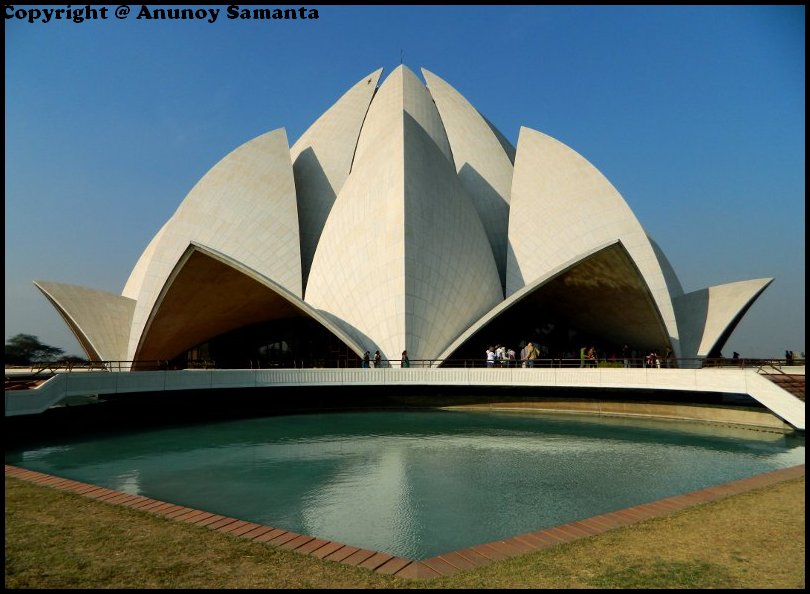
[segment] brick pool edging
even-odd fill
[[[805,464],[782,469],[676,496],[501,540],[439,555],[429,559],[418,561],[348,545],[199,510],[21,468],[5,464],[5,475],[43,486],[51,487],[108,503],[148,512],[243,538],[327,560],[365,568],[378,573],[413,579],[428,579],[450,575],[500,560],[518,556],[605,532],[615,528],[670,514],[693,506],[805,476]]]

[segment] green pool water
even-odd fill
[[[279,416],[166,428],[132,430],[6,451],[5,463],[343,543],[417,560],[766,472],[804,463],[804,435],[772,433],[669,421],[445,411],[404,412],[388,411]]]

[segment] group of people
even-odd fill
[[[488,347],[485,354],[486,367],[534,367],[539,359],[546,355],[546,350],[531,341],[521,348],[519,355],[512,349],[500,344]],[[628,344],[624,344],[621,350],[621,355],[624,368],[632,367],[640,361],[644,367],[651,368],[672,367],[674,362],[672,350],[667,346],[664,356],[660,356],[656,350],[651,350],[648,354],[638,353],[630,348]],[[599,355],[595,346],[582,346],[579,353],[581,368],[598,366]],[[361,364],[363,368],[380,368],[386,366],[380,351],[376,349],[373,359],[368,349],[364,354]],[[405,368],[410,368],[410,360],[406,349],[401,354],[400,367]],[[785,357],[787,365],[793,364],[794,352],[786,350]],[[612,362],[616,360],[616,355],[614,354],[604,360]],[[738,361],[740,354],[734,351],[733,358]],[[565,353],[564,357],[569,358],[576,355],[570,353]],[[801,359],[804,359],[804,353],[801,353]]]
[[[673,366],[673,354],[671,349],[667,347],[664,355],[662,358],[657,351],[653,350],[645,357],[644,361],[645,367],[652,368],[650,367],[661,368],[663,363],[664,368]]]
[[[367,368],[371,367],[371,360],[370,351],[366,350],[364,354],[361,364],[362,368]],[[373,359],[373,367],[377,368],[382,366],[382,357],[380,351],[376,349]]]
[[[489,346],[485,354],[487,367],[505,367],[514,366],[516,359],[515,351],[499,344],[497,346]]]
[[[634,367],[639,361],[643,367],[650,367],[661,368],[662,366],[669,367],[673,366],[673,355],[672,351],[668,346],[665,350],[663,357],[656,350],[652,350],[645,355],[632,350],[628,344],[624,344],[621,349],[621,355],[623,367],[626,368]],[[599,356],[595,347],[586,347],[580,348],[580,367],[598,367]],[[616,356],[611,354],[610,358],[604,359],[610,362],[615,361]]]
[[[373,359],[373,368],[380,368],[384,366],[381,354],[379,350],[376,350]],[[400,363],[402,368],[410,368],[410,360],[406,349],[401,353],[401,359]],[[361,365],[363,368],[367,368],[371,367],[372,360],[371,358],[370,351],[366,350],[364,354]]]
[[[583,346],[580,350],[580,368],[591,367],[597,367],[598,359],[596,348],[595,346]]]
[[[532,368],[546,355],[546,349],[533,342],[527,342],[518,355],[513,349],[500,344],[488,347],[485,353],[486,367],[514,367],[518,366]],[[654,350],[643,356],[630,349],[629,345],[625,344],[620,351],[624,368],[634,367],[633,361],[640,361],[643,366],[659,368],[663,366],[671,367],[672,350],[667,348],[663,358]],[[579,351],[580,363],[580,368],[598,368],[599,356],[596,346],[582,346]],[[383,359],[380,351],[376,350],[373,358],[368,350],[364,354],[361,364],[363,368],[380,368],[388,366]],[[406,349],[401,354],[400,367],[405,368],[410,368],[410,360]],[[616,354],[610,356],[611,362],[616,360]],[[565,356],[570,357],[574,353],[569,353]]]
[[[504,367],[513,366],[516,359],[516,355],[514,349],[509,349],[502,345],[499,344],[495,346],[489,346],[485,354],[486,363],[487,367]]]
[[[532,342],[528,342],[521,350],[519,355],[512,349],[499,344],[495,346],[491,346],[486,350],[485,357],[487,367],[517,367],[519,363],[523,367],[534,367],[536,360],[541,357],[541,349]]]

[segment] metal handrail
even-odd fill
[[[70,372],[82,370],[91,371],[95,370],[100,371],[109,371],[129,369],[136,365],[145,365],[162,369],[169,369],[169,362],[165,360],[148,360],[114,361],[110,360],[108,361],[66,361],[38,362],[28,365],[6,366],[6,370],[13,369],[21,370],[30,369],[30,375],[33,377],[49,372],[48,376],[52,376],[56,371],[66,371]]]
[[[767,374],[769,372],[764,372],[765,367],[769,367],[775,371],[786,376],[790,375],[786,373],[779,367],[778,367],[771,362],[767,362],[759,366],[757,370],[758,373],[763,372]]]
[[[661,359],[651,364],[645,356],[627,359],[619,358],[600,359],[595,361],[576,358],[547,357],[530,361],[512,360],[500,360],[491,365],[483,358],[469,359],[409,359],[409,368],[573,368],[646,368],[650,369],[667,368],[731,367],[764,369],[770,367],[784,374],[780,367],[788,363],[783,359],[729,359],[723,358],[701,359],[697,358]],[[172,370],[172,363],[166,360],[133,360],[129,361],[54,362],[43,362],[28,366],[19,366],[15,369],[30,369],[30,379],[38,379],[51,376],[58,371],[129,371],[133,369],[144,370]],[[362,359],[344,357],[336,359],[291,359],[264,361],[251,360],[245,361],[244,369],[274,369],[363,368]],[[234,365],[220,366],[213,360],[187,360],[185,369],[234,369]],[[401,359],[383,359],[378,369],[403,369]],[[804,365],[802,361],[795,361],[794,365]],[[372,370],[375,366],[371,361],[368,366]],[[23,374],[14,374],[20,380]]]

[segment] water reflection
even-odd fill
[[[5,452],[8,463],[252,521],[411,558],[423,558],[772,470],[804,463],[804,436],[727,428],[699,424],[632,419],[427,411],[336,413],[264,418],[106,435],[66,443]]]

